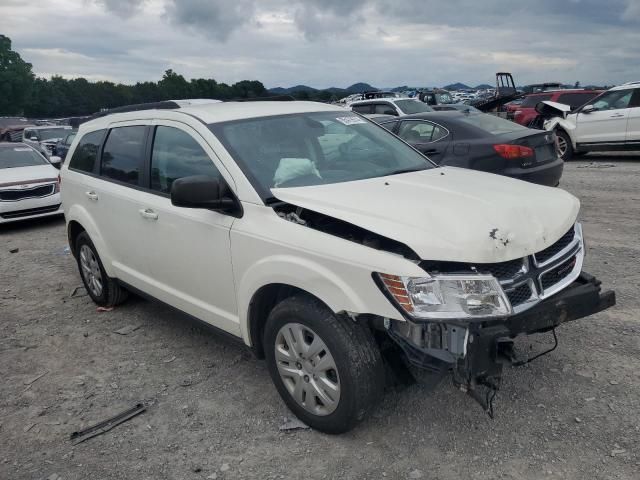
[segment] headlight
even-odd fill
[[[425,319],[449,319],[495,317],[509,316],[512,312],[510,303],[496,278],[490,275],[439,275],[420,277],[404,277],[393,275],[378,273],[376,275],[382,288],[393,298],[398,307],[411,317]]]

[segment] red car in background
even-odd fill
[[[524,126],[528,126],[538,115],[534,107],[541,101],[551,101],[569,105],[572,110],[585,104],[603,92],[602,90],[595,90],[575,89],[573,90],[559,90],[536,93],[528,95],[524,98],[521,104],[507,107],[508,117],[514,121]]]

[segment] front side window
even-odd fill
[[[69,169],[92,173],[94,169],[99,147],[104,135],[104,130],[100,130],[88,133],[83,136],[77,146],[69,163]]]
[[[264,199],[271,197],[270,188],[297,187],[353,181],[433,168],[434,164],[390,133],[371,122],[349,112],[332,111],[264,117],[210,124],[210,128],[217,136]]]
[[[434,142],[444,137],[448,134],[447,130],[440,126],[426,121],[403,121],[400,126],[398,134],[401,138],[409,143],[429,143]]]
[[[586,93],[583,92],[579,93],[567,93],[559,95],[557,102],[562,104],[569,105],[573,109],[584,105],[595,97],[598,94],[592,93]]]
[[[216,178],[220,178],[219,172],[208,155],[192,136],[177,128],[162,126],[158,126],[155,133],[151,161],[151,189],[164,193],[170,193],[172,184],[176,179],[196,175],[205,175]]]
[[[30,147],[22,146],[0,146],[0,169],[15,168],[41,165],[45,165],[49,163],[45,158]]]
[[[598,110],[607,110],[624,109],[628,108],[633,94],[633,89],[624,90],[610,91],[603,94],[594,101],[593,106]]]
[[[119,127],[111,129],[106,140],[101,159],[101,176],[122,182],[134,185],[138,185],[144,159],[144,150],[146,127],[142,126],[128,126],[126,127]]]

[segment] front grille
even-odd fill
[[[16,211],[0,213],[0,217],[7,219],[12,219],[30,216],[35,215],[55,212],[60,208],[60,204],[55,205]]]
[[[475,265],[478,271],[484,273],[490,273],[499,280],[504,280],[511,279],[523,270],[523,259],[514,259],[516,260],[491,264],[481,264]]]
[[[570,244],[574,240],[575,234],[575,228],[573,225],[568,232],[563,235],[560,239],[550,246],[534,255],[536,260],[539,265],[545,262],[556,255]]]
[[[50,183],[49,185],[45,185],[27,189],[11,190],[0,190],[0,201],[15,201],[30,198],[35,198],[44,197],[53,194],[56,186]]]
[[[543,289],[545,290],[549,288],[558,283],[564,279],[572,272],[576,262],[576,257],[574,256],[567,261],[554,268],[541,276],[541,284]]]
[[[525,302],[531,298],[532,294],[532,290],[528,284],[524,284],[512,290],[506,292],[512,306],[515,307]]]

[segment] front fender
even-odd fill
[[[114,270],[113,272],[110,252],[96,224],[92,219],[86,208],[76,203],[67,210],[65,210],[65,217],[68,229],[71,222],[74,221],[81,225],[83,229],[87,232],[96,249],[107,275],[111,277],[116,277]]]
[[[574,148],[576,147],[575,137],[574,133],[576,128],[576,125],[568,119],[564,119],[560,117],[553,117],[545,122],[544,125],[545,130],[550,131],[554,131],[558,129],[562,129],[568,134],[570,138]]]
[[[237,286],[240,327],[244,341],[250,345],[249,308],[255,293],[263,287],[272,284],[282,284],[298,288],[316,297],[325,303],[333,312],[374,313],[381,316],[399,320],[404,319],[380,291],[371,277],[371,272],[365,269],[342,267],[339,273],[315,261],[291,255],[282,254],[264,258],[252,265],[239,280]],[[357,291],[350,285],[358,285]]]

